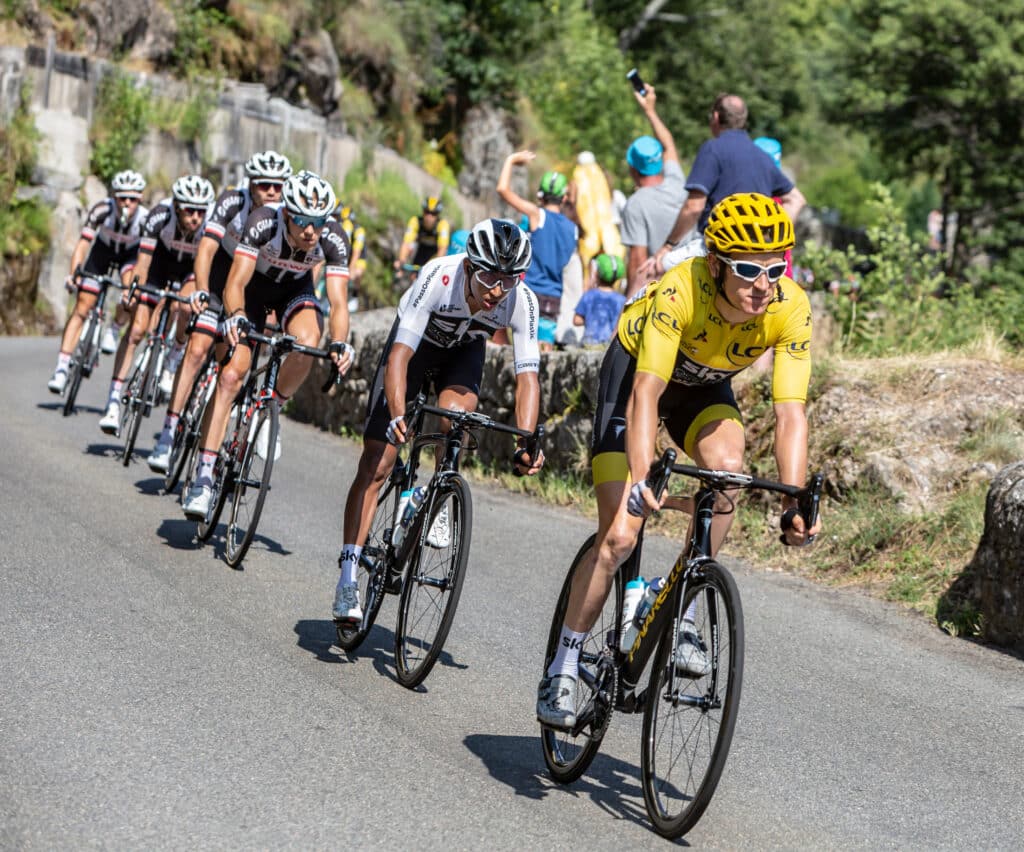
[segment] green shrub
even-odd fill
[[[45,249],[50,241],[50,208],[36,199],[17,199],[17,188],[28,183],[36,163],[40,134],[35,126],[29,107],[29,88],[23,87],[16,107],[6,126],[0,126],[0,253],[7,255],[36,253]]]
[[[93,147],[90,165],[91,171],[107,183],[117,172],[134,167],[134,149],[142,139],[152,119],[151,99],[152,95],[149,85],[136,85],[133,78],[115,69],[103,77],[98,87],[95,109],[89,135]]]

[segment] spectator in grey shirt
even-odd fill
[[[628,200],[622,213],[621,234],[623,244],[627,247],[627,299],[653,279],[642,274],[639,267],[666,242],[686,197],[685,177],[681,167],[673,137],[656,112],[656,95],[654,87],[647,83],[645,95],[633,92],[650,123],[655,135],[638,137],[629,147],[626,157],[636,189]]]

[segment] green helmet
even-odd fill
[[[625,272],[625,267],[622,259],[616,256],[605,253],[601,253],[595,257],[596,270],[599,279],[606,284],[613,284],[624,276]]]
[[[555,171],[548,171],[543,176],[540,182],[540,191],[543,195],[561,199],[566,193],[568,182],[566,176],[559,172]]]

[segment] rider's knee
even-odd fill
[[[636,543],[636,533],[625,525],[613,525],[606,533],[601,545],[602,553],[607,559],[598,561],[607,561],[607,570],[614,571],[626,558],[632,551]]]

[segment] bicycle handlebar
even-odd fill
[[[328,380],[321,388],[321,392],[326,393],[332,385],[339,384],[343,378],[333,361],[329,349],[322,349],[297,343],[297,338],[287,334],[278,334],[269,336],[250,330],[245,332],[245,338],[259,344],[266,345],[276,352],[283,354],[292,352],[326,360],[331,360],[331,368]]]
[[[542,442],[545,430],[543,424],[539,424],[533,432],[497,421],[486,415],[480,413],[447,409],[426,404],[426,395],[420,392],[404,416],[405,423],[412,424],[423,414],[432,414],[446,418],[461,426],[473,428],[483,428],[515,435],[527,439],[526,451],[531,459],[535,458]]]
[[[169,282],[166,288],[159,288],[148,285],[139,285],[135,279],[132,283],[128,288],[128,301],[130,302],[135,296],[136,292],[146,293],[160,299],[169,299],[181,303],[190,303],[192,297],[186,296],[181,296],[173,291],[173,283]],[[210,296],[203,291],[197,291],[201,294],[200,299],[208,302]]]
[[[825,476],[820,473],[814,473],[806,486],[791,485],[746,474],[727,471],[707,469],[685,464],[675,464],[676,452],[670,447],[651,466],[646,481],[658,499],[666,487],[671,474],[681,474],[700,480],[703,485],[714,491],[722,491],[735,488],[741,489],[770,491],[796,498],[798,505],[797,510],[803,519],[807,530],[811,529],[817,521]],[[804,545],[814,542],[814,536],[809,536]],[[784,534],[779,539],[788,546]]]
[[[81,265],[78,265],[71,277],[77,281],[86,277],[92,278],[105,287],[114,287],[118,289],[125,290],[129,289],[129,285],[125,285],[118,280],[106,274],[101,275],[99,274],[86,273],[83,269]]]

